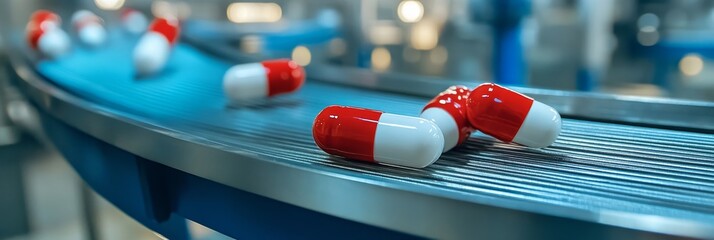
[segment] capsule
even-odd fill
[[[129,8],[122,10],[121,17],[121,21],[124,28],[127,31],[134,34],[139,34],[146,31],[148,24],[148,20],[144,14],[134,9]]]
[[[466,104],[470,91],[466,86],[452,86],[441,93],[426,104],[421,113],[420,117],[426,119],[433,121],[437,125],[444,135],[444,146],[443,153],[458,145],[462,144],[471,134],[473,129],[468,122],[466,112]]]
[[[291,60],[283,59],[273,60],[256,63],[242,64],[231,67],[226,73],[224,77],[224,91],[227,97],[234,101],[240,101],[260,98],[271,97],[280,94],[293,92],[300,88],[303,84],[305,79],[305,72],[303,68]]]
[[[43,22],[48,21],[46,22],[56,23],[56,27],[60,27],[61,23],[61,19],[58,15],[51,11],[47,10],[36,10],[30,17],[29,23],[30,22],[37,22],[35,23]]]
[[[147,31],[139,41],[134,51],[134,63],[138,75],[143,76],[153,74],[162,70],[166,63],[174,45],[178,38],[180,29],[178,21],[176,19],[168,18],[156,18],[152,23]]]
[[[418,168],[426,167],[436,161],[442,153],[444,142],[443,136],[440,130],[433,122],[421,118],[385,113],[378,111],[367,109],[339,106],[329,106],[321,111],[316,118],[313,125],[313,137],[318,147],[329,154],[341,156],[349,159]]]
[[[105,29],[103,26],[103,21],[100,17],[93,13],[87,10],[79,10],[73,14],[72,19],[72,24],[77,34],[78,39],[85,44],[91,47],[96,47],[104,43],[107,34]]]
[[[551,145],[559,135],[561,128],[561,118],[558,112],[553,108],[507,88],[491,83],[486,83],[478,86],[471,92],[467,102],[467,114],[469,123],[476,129],[505,142],[513,142],[530,147],[541,148]]]
[[[59,57],[67,52],[70,47],[70,41],[68,36],[61,28],[61,18],[53,12],[45,10],[38,10],[32,14],[29,21],[26,29],[29,46],[46,56],[53,58]]]

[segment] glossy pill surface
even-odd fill
[[[467,120],[466,105],[470,91],[466,86],[452,86],[442,92],[426,104],[420,115],[420,117],[433,121],[440,129],[444,135],[444,153],[456,146],[461,144],[469,137],[473,130]]]
[[[385,113],[368,109],[339,106],[331,106],[322,110],[315,119],[313,126],[313,137],[318,147],[329,154],[341,156],[350,159],[371,162],[390,164],[408,167],[423,168],[435,162],[441,155],[444,143],[442,133],[434,123],[425,119],[414,117]]]
[[[550,146],[557,138],[561,129],[561,118],[558,112],[553,108],[512,90],[492,83],[486,83],[478,86],[471,92],[467,102],[467,114],[469,123],[475,128],[504,142],[513,142],[530,147],[540,148]]]

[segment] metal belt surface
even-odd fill
[[[336,104],[374,108],[393,113],[416,115],[428,99],[422,99],[320,84],[308,84],[298,95],[285,99],[287,105],[268,105],[251,109],[229,110],[239,112],[249,111],[256,118],[237,118],[221,123],[206,118],[194,119],[187,130],[231,146],[277,160],[311,165],[323,171],[339,168],[352,171],[356,176],[365,175],[397,179],[406,183],[414,183],[436,190],[448,190],[452,194],[465,194],[478,198],[485,197],[506,198],[539,202],[588,210],[612,210],[674,217],[706,222],[714,221],[714,136],[710,135],[565,119],[561,135],[553,146],[540,150],[502,143],[481,134],[474,134],[464,145],[445,154],[434,165],[422,170],[400,168],[352,162],[328,156],[316,147],[311,136],[311,126],[314,116],[327,105]]]
[[[68,90],[99,103],[125,110],[132,116],[197,137],[224,144],[226,149],[253,153],[266,160],[298,165],[316,171],[347,175],[357,181],[364,179],[375,181],[390,179],[406,185],[421,187],[424,191],[476,199],[508,200],[543,203],[549,206],[573,208],[593,212],[614,211],[662,216],[708,223],[714,222],[714,135],[568,119],[564,119],[562,134],[553,146],[539,150],[499,142],[476,132],[464,145],[445,154],[433,165],[424,169],[409,169],[350,161],[327,155],[314,144],[311,134],[312,121],[319,111],[329,105],[346,105],[377,109],[396,114],[417,115],[428,99],[419,97],[352,88],[309,80],[300,92],[266,101],[257,101],[238,106],[227,105],[221,89],[222,72],[230,65],[206,56],[199,56],[189,47],[180,46],[173,61],[178,73],[165,77],[171,81],[155,80],[130,81],[121,79],[131,74],[113,74],[111,69],[85,67],[88,61],[107,66],[105,62],[115,62],[115,68],[129,67],[130,62],[102,58],[104,53],[81,53],[59,62],[40,65],[40,72]],[[108,56],[132,53],[119,48]],[[189,67],[202,70],[198,73],[180,73]],[[66,83],[101,74],[85,82]]]

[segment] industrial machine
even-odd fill
[[[187,239],[186,219],[238,239],[307,238],[403,239],[408,238],[466,239],[602,239],[714,238],[714,77],[710,63],[713,7],[709,1],[421,0],[385,1],[370,0],[222,1],[6,1],[0,19],[10,83],[37,116],[41,131],[92,189],[146,227],[171,239]],[[563,116],[562,131],[554,145],[540,150],[504,143],[478,132],[427,168],[415,169],[355,162],[326,154],[313,143],[311,126],[318,111],[330,105],[351,105],[416,117],[430,98],[451,85],[475,86],[485,82],[504,84],[555,108]],[[103,17],[109,40],[98,49],[80,45],[74,35],[70,54],[54,59],[43,58],[28,46],[24,30],[29,16],[35,9],[52,9],[65,19],[64,28],[71,32],[69,18],[74,11],[87,8]],[[223,75],[231,65],[287,57],[305,67],[307,79],[300,92],[233,105],[222,93]],[[180,19],[182,31],[164,71],[152,77],[136,78],[131,54],[139,36],[121,30],[121,9],[134,8],[150,17],[171,16]],[[0,112],[0,130],[11,123]]]

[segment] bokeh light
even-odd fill
[[[651,26],[648,26],[641,28],[637,35],[637,39],[640,44],[644,46],[652,46],[656,45],[659,41],[660,36],[659,33],[656,28],[655,28]]]
[[[372,50],[371,55],[371,64],[372,68],[376,71],[384,71],[388,69],[390,67],[391,63],[391,54],[388,49],[387,49],[383,47],[379,47]]]
[[[121,8],[124,5],[125,1],[126,0],[95,0],[95,5],[96,3],[97,7],[103,10],[117,10]]]
[[[418,50],[431,50],[437,46],[439,37],[438,28],[435,23],[425,22],[421,22],[413,27],[411,32],[410,41],[413,47]]]
[[[310,64],[311,60],[311,53],[309,49],[307,47],[303,46],[298,46],[293,49],[291,56],[292,60],[295,61],[298,65],[302,66],[306,66]]]
[[[401,21],[408,23],[419,22],[417,21],[421,20],[424,14],[424,7],[422,3],[418,1],[414,0],[408,0],[400,2],[397,9],[398,16]]]
[[[695,54],[688,54],[681,59],[679,63],[679,67],[681,72],[686,76],[695,76],[701,73],[704,67],[704,63],[702,59],[699,55]]]
[[[227,11],[227,16],[230,21],[237,23],[244,23],[267,22],[276,22],[282,19],[282,10],[279,4],[273,3],[256,3],[242,2],[240,3],[232,3],[228,6]]]

